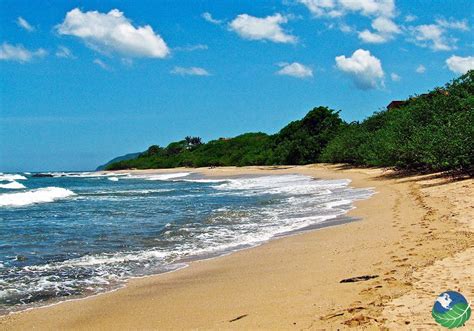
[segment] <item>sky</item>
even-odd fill
[[[392,100],[404,99],[442,85],[474,67],[474,44],[473,31],[474,0],[423,1],[409,0],[350,0],[206,1],[202,0],[120,1],[46,1],[0,0],[0,171],[90,170],[119,155],[142,151],[154,143],[163,146],[189,135],[202,137],[204,141],[251,132],[275,133],[289,122],[301,118],[314,107],[322,105],[341,111],[340,116],[347,121],[362,120],[374,112],[382,109]]]

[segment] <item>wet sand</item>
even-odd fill
[[[298,173],[325,179],[350,178],[354,187],[373,187],[377,193],[371,199],[356,202],[356,208],[347,215],[361,220],[276,239],[260,246],[213,259],[192,262],[189,267],[170,273],[132,280],[122,289],[101,295],[0,317],[0,329],[62,329],[93,330],[140,329],[340,329],[352,327],[375,329],[432,329],[437,327],[431,316],[431,308],[438,294],[449,289],[459,291],[472,301],[474,297],[474,208],[473,203],[474,183],[472,179],[456,180],[436,175],[396,177],[393,172],[380,169],[357,169],[331,165],[310,165],[294,167],[258,167],[197,169],[188,170],[209,176],[227,176],[243,174],[267,174]],[[365,281],[340,283],[342,279],[365,275],[378,276]],[[135,172],[181,172],[189,169],[141,171]],[[466,325],[467,329],[474,327],[472,318]]]

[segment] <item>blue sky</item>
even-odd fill
[[[474,8],[472,0],[428,1],[355,0],[208,1],[12,1],[0,0],[0,171],[87,170],[121,154],[145,150],[151,144],[163,145],[188,135],[198,135],[206,140],[253,131],[274,133],[290,121],[298,119],[315,106],[324,105],[341,111],[341,115],[346,121],[361,120],[396,99],[402,99],[441,85],[474,67],[472,27]]]

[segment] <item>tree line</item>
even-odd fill
[[[313,108],[303,119],[291,122],[277,133],[270,135],[261,132],[255,133],[246,133],[232,138],[212,140],[204,144],[199,137],[187,137],[183,140],[171,143],[165,147],[154,145],[134,159],[116,162],[108,165],[107,170],[157,168],[219,166],[276,165],[300,165],[320,162],[333,163],[345,163],[362,166],[395,167],[402,169],[413,169],[433,171],[444,170],[472,170],[474,161],[474,72],[472,70],[441,88],[436,88],[425,94],[413,96],[393,108],[376,112],[364,120],[348,123],[342,120],[338,111],[324,107]]]

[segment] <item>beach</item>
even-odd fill
[[[169,273],[130,280],[125,287],[112,292],[12,314],[0,318],[0,330],[52,329],[99,330],[126,329],[340,329],[354,327],[365,327],[369,329],[436,329],[437,325],[431,317],[431,310],[437,295],[447,290],[460,291],[468,300],[474,298],[474,238],[474,209],[472,203],[474,184],[472,179],[457,180],[436,174],[426,175],[400,175],[390,170],[374,168],[368,169],[323,164],[319,165],[276,167],[241,167],[153,170],[133,171],[137,173],[196,172],[210,177],[264,174],[301,174],[320,179],[350,179],[352,188],[372,188],[376,193],[371,198],[355,202],[355,208],[346,215],[357,221],[274,239],[262,245],[215,258],[190,262],[188,267]],[[341,280],[362,276],[374,276],[367,280],[341,283]],[[467,329],[474,327],[472,318],[466,325]]]

